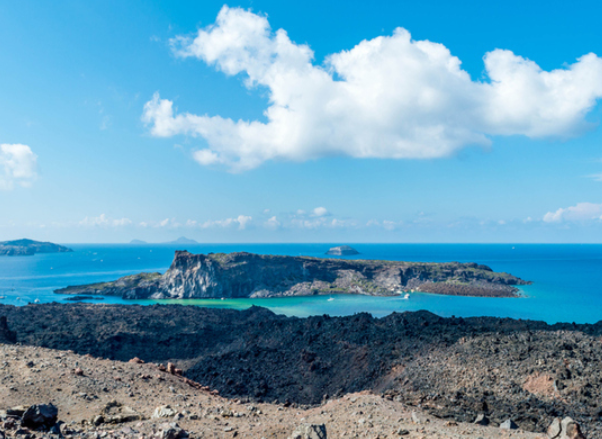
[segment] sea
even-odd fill
[[[186,300],[125,300],[115,297],[88,301],[92,303],[143,305],[170,303],[191,306],[242,309],[255,305],[265,307],[279,314],[302,317],[318,315],[344,316],[364,312],[380,317],[396,312],[427,310],[444,317],[495,316],[544,321],[550,323],[563,322],[594,323],[602,319],[602,245],[557,244],[350,244],[359,251],[360,255],[345,258],[434,262],[474,262],[490,266],[495,271],[507,272],[534,283],[521,288],[521,298],[491,298],[447,296],[419,293],[389,297],[375,297],[356,295],[339,295],[283,298]],[[66,303],[67,296],[54,294],[54,290],[62,287],[114,280],[122,276],[144,272],[165,272],[171,263],[175,250],[187,250],[193,253],[226,252],[242,251],[264,254],[323,257],[328,248],[337,244],[212,244],[182,245],[64,244],[73,249],[72,253],[37,254],[33,256],[0,257],[0,303],[21,306],[30,304],[53,302]]]

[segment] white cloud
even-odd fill
[[[327,209],[323,207],[317,207],[313,209],[313,215],[317,217],[320,217],[328,215],[329,213]]]
[[[156,228],[166,228],[175,229],[179,228],[183,225],[174,218],[166,218],[158,222],[147,222],[144,224],[151,225]]]
[[[240,215],[235,218],[229,218],[222,220],[207,221],[199,225],[202,228],[207,228],[220,227],[225,228],[233,226],[238,226],[238,230],[244,230],[247,226],[252,220],[252,216]]]
[[[293,43],[282,28],[273,33],[266,17],[237,8],[223,6],[215,24],[199,30],[195,38],[177,37],[171,41],[175,55],[185,58],[197,58],[229,75],[244,74],[246,87],[262,86],[268,89],[269,105],[265,112],[267,122],[235,120],[224,117],[175,112],[172,101],[160,98],[158,92],[144,107],[143,120],[148,124],[153,135],[163,137],[185,134],[205,138],[208,148],[194,152],[194,158],[202,165],[222,164],[235,171],[253,168],[267,160],[282,159],[299,161],[334,155],[345,155],[361,158],[429,158],[444,157],[467,145],[490,145],[492,135],[523,135],[534,138],[573,136],[588,128],[584,118],[602,95],[602,59],[592,53],[584,55],[573,64],[557,70],[544,71],[536,64],[509,51],[497,49],[484,55],[484,63],[488,81],[474,81],[445,46],[425,40],[414,41],[407,30],[398,27],[392,35],[362,41],[352,49],[328,56],[324,65],[313,65],[313,52],[308,46]]]
[[[276,229],[280,227],[281,225],[276,216],[272,216],[272,217],[268,219],[265,223],[265,226],[268,228],[272,229]]]
[[[549,212],[544,215],[543,220],[544,222],[553,223],[565,221],[577,221],[600,220],[602,219],[602,204],[597,204],[585,202],[565,208],[560,208],[554,212]]]
[[[386,230],[391,231],[395,230],[404,225],[403,221],[397,221],[385,220],[381,221],[375,220],[370,220],[366,223],[366,227],[375,227],[379,228],[381,227]]]
[[[127,218],[113,219],[104,214],[102,214],[96,217],[85,217],[81,222],[80,220],[79,225],[89,227],[121,227],[126,226],[132,224],[131,220]]]
[[[37,177],[37,156],[34,154],[29,146],[20,144],[0,144],[0,190],[9,190],[13,189],[15,184],[25,187],[30,186]]]

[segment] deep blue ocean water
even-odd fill
[[[458,261],[486,264],[496,271],[505,271],[524,279],[533,281],[533,285],[521,287],[525,297],[517,298],[476,298],[443,296],[415,293],[406,300],[401,297],[373,297],[344,295],[294,298],[262,299],[159,301],[128,301],[109,297],[93,303],[173,303],[243,309],[254,304],[267,307],[280,314],[300,316],[328,314],[333,315],[348,315],[360,312],[368,312],[376,316],[383,316],[394,312],[425,309],[442,316],[492,316],[542,320],[552,323],[561,322],[593,323],[602,320],[602,245],[470,244],[351,244],[362,254],[355,258],[435,262]],[[244,251],[266,254],[321,256],[332,245],[324,244],[224,244],[175,246],[163,245],[67,245],[75,252],[16,257],[0,257],[0,303],[22,305],[32,302],[64,302],[65,296],[53,294],[53,290],[62,287],[115,279],[119,277],[144,271],[164,271],[169,267],[176,249],[184,249],[196,253]]]

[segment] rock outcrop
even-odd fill
[[[72,249],[59,245],[48,242],[42,242],[25,239],[0,242],[0,255],[13,256],[31,256],[37,253],[49,253],[70,252],[74,251]]]
[[[392,296],[408,290],[453,295],[495,297],[513,297],[517,295],[517,286],[530,283],[509,274],[493,272],[489,267],[472,263],[430,263],[366,260],[350,260],[253,254],[244,252],[225,254],[192,254],[186,251],[177,251],[171,266],[165,274],[149,273],[127,276],[116,281],[64,288],[54,291],[60,294],[95,295],[112,295],[130,299],[201,298],[248,298],[343,294],[358,294],[378,296]]]
[[[347,245],[342,245],[344,246],[339,246],[330,248],[326,253],[328,255],[345,256],[354,255],[358,255],[359,253],[357,250]]]

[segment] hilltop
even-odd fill
[[[39,253],[48,253],[71,252],[74,250],[63,246],[48,242],[41,242],[28,239],[22,239],[18,240],[0,242],[0,255],[13,256],[30,256]]]

